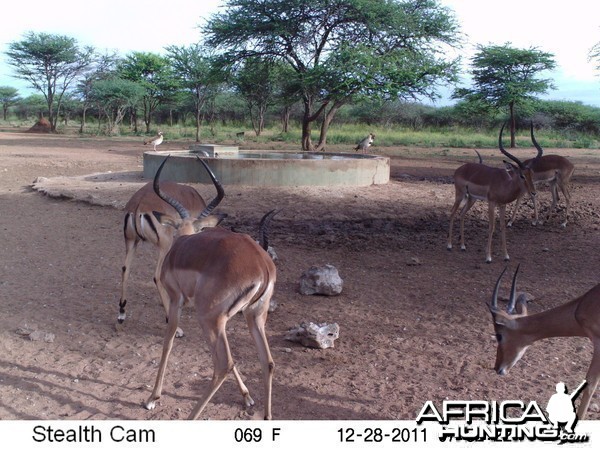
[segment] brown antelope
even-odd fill
[[[271,390],[274,366],[265,332],[265,326],[270,301],[276,279],[276,268],[266,250],[249,236],[214,226],[220,221],[219,217],[209,215],[223,197],[224,193],[210,168],[201,159],[218,191],[218,196],[195,218],[177,201],[164,192],[159,184],[159,176],[166,159],[157,171],[153,185],[157,195],[177,210],[179,217],[159,212],[153,212],[161,224],[177,230],[179,235],[174,241],[163,262],[157,286],[163,304],[168,304],[168,322],[160,364],[154,388],[145,406],[151,410],[161,395],[167,361],[172,348],[183,303],[190,302],[194,304],[196,314],[211,351],[214,367],[213,376],[209,387],[190,415],[189,419],[196,419],[221,385],[229,372],[233,372],[246,405],[251,407],[254,403],[233,362],[226,333],[226,324],[237,312],[242,311],[258,351],[258,357],[262,367],[265,396],[264,403],[264,419],[271,419]],[[264,226],[275,212],[271,210],[261,222]]]
[[[506,268],[502,272],[495,285],[490,306],[497,342],[497,352],[494,370],[501,375],[505,375],[520,359],[530,345],[539,340],[547,338],[577,336],[589,338],[592,342],[594,350],[591,363],[586,375],[587,385],[583,392],[578,412],[579,418],[583,419],[600,378],[600,283],[581,296],[562,305],[540,313],[528,315],[525,297],[516,298],[516,283],[519,267],[517,267],[513,278],[511,291],[507,310],[503,311],[498,308],[497,298],[499,285]]]
[[[132,263],[136,248],[140,241],[147,241],[158,247],[158,256],[154,278],[155,283],[158,278],[163,260],[173,241],[174,231],[172,227],[164,227],[151,212],[155,211],[169,215],[177,215],[176,209],[159,198],[154,191],[153,182],[149,182],[137,191],[125,206],[124,231],[124,236],[126,251],[125,261],[122,270],[121,297],[119,303],[118,323],[123,323],[126,317],[125,307],[127,302],[126,293]],[[205,209],[206,203],[197,191],[190,186],[164,180],[161,184],[162,190],[175,199],[192,215],[198,215]],[[168,303],[162,303],[167,317],[168,315]],[[178,328],[177,337],[183,337],[183,331]]]
[[[529,166],[533,171],[533,180],[535,185],[543,183],[549,183],[552,195],[552,205],[548,214],[546,221],[550,219],[552,212],[556,209],[558,201],[558,189],[560,189],[564,196],[566,205],[565,219],[561,226],[566,227],[568,221],[571,198],[569,184],[574,171],[574,165],[566,158],[559,155],[545,155],[540,157],[524,161],[524,164]],[[517,201],[510,220],[507,225],[509,228],[513,224],[523,196],[521,194]],[[533,225],[544,223],[539,219],[537,202],[534,196],[533,200],[534,212],[534,218]],[[538,155],[542,154],[543,150],[535,138],[532,123],[531,126],[531,138],[534,145],[538,151]]]
[[[502,143],[503,125],[500,131],[499,140],[499,150],[518,165],[511,164],[512,170],[490,167],[481,163],[467,163],[459,167],[454,173],[455,201],[451,211],[447,247],[451,251],[452,243],[453,225],[456,214],[461,206],[460,216],[461,250],[466,250],[464,239],[464,219],[466,214],[477,200],[487,201],[489,225],[486,253],[486,262],[490,263],[492,259],[491,254],[492,238],[495,226],[495,209],[498,205],[501,234],[502,248],[505,260],[509,259],[506,247],[505,224],[505,215],[506,205],[514,201],[521,195],[528,193],[532,196],[536,195],[535,189],[532,178],[532,170],[517,158],[505,150]]]

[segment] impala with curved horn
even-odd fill
[[[500,310],[497,299],[499,285],[506,268],[502,272],[496,282],[489,308],[491,312],[497,341],[497,352],[494,370],[501,375],[505,375],[521,358],[529,346],[539,340],[547,338],[576,336],[589,338],[592,342],[594,350],[591,363],[586,375],[587,385],[583,393],[578,411],[579,418],[584,419],[600,377],[600,283],[581,296],[562,305],[549,310],[528,316],[525,296],[516,299],[516,281],[519,268],[518,266],[513,277],[511,291],[507,311]]]
[[[568,221],[571,198],[569,183],[574,171],[574,165],[566,158],[559,155],[546,155],[542,156],[543,149],[538,143],[534,135],[533,123],[531,123],[531,139],[533,144],[538,151],[539,157],[524,161],[524,164],[529,166],[533,171],[533,180],[535,185],[543,183],[549,182],[553,200],[546,221],[550,220],[553,211],[557,208],[558,200],[558,189],[560,189],[564,196],[566,205],[565,218],[561,225],[562,227],[566,227]],[[536,198],[533,198],[534,214],[534,220],[531,224],[535,225],[544,223],[539,218]],[[523,196],[520,196],[517,201],[510,220],[507,226],[511,226],[514,221]]]
[[[162,226],[152,213],[154,211],[169,215],[177,215],[176,209],[159,198],[154,191],[153,182],[149,182],[137,191],[131,198],[125,206],[124,228],[123,228],[126,251],[125,261],[122,270],[121,296],[119,303],[118,323],[123,323],[126,317],[125,307],[127,303],[126,295],[131,267],[136,248],[140,242],[149,242],[158,247],[158,255],[154,278],[156,283],[163,260],[173,241],[174,228]],[[206,206],[205,201],[193,187],[164,180],[161,184],[162,190],[186,209],[192,215],[196,215],[202,212]],[[168,315],[168,304],[163,304],[166,316]],[[182,330],[178,328],[177,337],[183,336]]]
[[[502,153],[516,163],[516,165],[509,163],[513,168],[510,172],[504,169],[490,167],[481,163],[467,163],[459,167],[454,173],[455,201],[451,211],[447,247],[451,251],[452,243],[453,225],[456,214],[461,207],[460,218],[461,250],[466,250],[464,239],[464,217],[477,200],[487,201],[488,205],[488,213],[489,225],[486,252],[486,262],[492,262],[491,252],[492,238],[495,226],[495,209],[498,205],[499,212],[502,246],[505,261],[509,259],[506,247],[505,224],[505,217],[506,205],[526,193],[535,197],[536,193],[532,178],[532,170],[517,158],[504,149],[502,142],[503,124],[499,136],[499,148]]]
[[[258,351],[258,357],[262,367],[265,396],[264,403],[264,419],[271,419],[271,390],[274,366],[265,331],[268,310],[276,279],[276,268],[266,249],[246,234],[237,233],[215,226],[221,218],[210,214],[223,198],[224,191],[207,164],[201,160],[217,188],[218,196],[195,218],[177,201],[163,191],[158,179],[166,160],[161,165],[155,176],[154,187],[156,194],[178,212],[179,218],[156,211],[154,215],[163,225],[176,229],[179,235],[174,241],[163,262],[157,284],[159,294],[164,304],[168,304],[168,322],[159,369],[153,391],[144,406],[151,410],[161,395],[166,366],[173,344],[183,303],[190,302],[194,304],[196,314],[209,345],[214,366],[213,376],[208,389],[190,415],[189,419],[196,419],[221,385],[229,372],[233,372],[247,407],[254,403],[233,361],[226,333],[226,324],[237,312],[242,311]],[[266,227],[276,211],[270,211],[261,221],[261,243],[267,246]]]

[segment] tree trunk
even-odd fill
[[[289,122],[291,110],[292,109],[288,106],[284,106],[282,112],[281,111],[282,131],[283,133],[287,133],[289,128]]]
[[[201,121],[201,115],[200,110],[197,110],[195,115],[196,127],[195,140],[196,142],[200,142]]]
[[[196,112],[195,110],[196,132],[196,137],[195,135],[196,142],[200,142],[201,129],[202,119],[201,111],[205,103],[205,98],[202,96],[200,87],[196,87],[195,92],[196,97],[195,100],[195,106]]]
[[[86,126],[86,113],[88,108],[85,106],[84,106],[82,111],[82,115],[79,133],[82,134],[83,134]]]
[[[320,134],[319,141],[314,151],[324,151],[326,144],[326,140],[328,129],[332,121],[339,109],[343,106],[344,102],[334,102],[333,106],[330,109],[324,116],[321,126],[321,130]]]
[[[318,119],[321,114],[326,107],[329,101],[324,101],[317,111],[312,115],[313,99],[311,96],[305,95],[303,100],[304,106],[304,112],[302,122],[302,151],[314,151],[314,146],[311,139],[311,124]]]

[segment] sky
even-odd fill
[[[462,50],[463,68],[467,72],[470,57],[476,52],[477,45],[504,44],[508,42],[515,48],[535,48],[554,55],[558,68],[547,74],[558,88],[542,98],[556,100],[580,101],[586,104],[600,107],[600,73],[588,59],[589,50],[600,41],[600,0],[571,0],[566,3],[543,0],[439,0],[442,4],[453,10],[465,37]],[[199,26],[213,14],[219,12],[224,3],[220,0],[173,0],[158,2],[152,0],[145,2],[114,0],[88,3],[77,0],[58,0],[52,3],[45,0],[28,0],[22,11],[6,16],[0,28],[0,86],[13,86],[23,91],[20,95],[29,95],[23,82],[12,77],[12,68],[6,64],[5,52],[9,43],[21,40],[28,31],[52,33],[74,37],[80,45],[91,45],[100,50],[117,51],[122,55],[135,51],[162,53],[167,45],[188,45],[201,39]],[[451,88],[440,90],[443,98],[435,104],[442,105],[450,103],[448,99]],[[465,77],[464,87],[470,83]]]

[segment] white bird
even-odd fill
[[[366,137],[354,148],[356,152],[360,149],[363,154],[367,153],[368,148],[371,146],[374,141],[375,135],[371,133]]]
[[[143,141],[144,145],[151,144],[153,145],[153,150],[156,151],[156,147],[162,143],[163,141],[163,134],[160,130],[157,135],[154,137],[150,139],[146,140]]]

